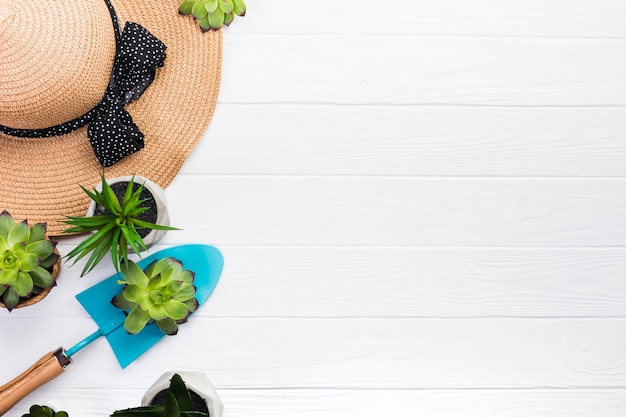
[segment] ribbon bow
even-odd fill
[[[103,167],[111,166],[123,158],[143,148],[144,144],[144,136],[124,107],[138,98],[153,81],[157,67],[162,67],[164,63],[166,46],[141,25],[133,22],[127,22],[119,40],[110,83],[101,102],[95,109],[87,130],[88,137],[95,154]]]

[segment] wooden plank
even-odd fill
[[[219,102],[224,103],[396,104],[402,105],[449,104],[478,105],[606,106],[626,106],[626,60],[622,59],[626,52],[626,43],[619,39],[590,40],[586,39],[529,39],[388,37],[372,36],[266,36],[242,35],[234,39],[228,39],[224,46],[223,76]]]
[[[52,389],[63,387],[138,389],[147,386],[155,376],[172,369],[198,369],[208,373],[217,387],[234,389],[293,388],[415,389],[430,388],[474,389],[479,388],[622,388],[626,385],[626,319],[309,319],[269,318],[225,319],[212,317],[212,310],[206,306],[175,337],[162,340],[124,370],[119,369],[107,344],[101,339],[74,356],[75,363],[61,376],[47,385]],[[60,338],[67,345],[92,331],[93,326],[88,319],[67,317],[61,321],[49,317],[12,319],[0,321],[0,334],[11,334],[16,343],[3,347],[3,353],[15,359],[4,364],[0,372],[0,380],[7,380],[18,374],[37,358],[18,353],[26,348],[34,357],[37,350],[55,349]]]
[[[165,236],[163,244],[182,244],[196,241],[221,245],[339,246],[346,245],[371,246],[452,246],[578,247],[626,245],[626,236],[619,230],[626,230],[626,219],[623,208],[626,204],[626,181],[620,179],[608,180],[574,179],[479,179],[352,177],[242,177],[184,176],[167,189],[168,199],[175,201],[170,214],[174,226],[184,229],[183,233],[171,232]]]
[[[288,388],[255,390],[241,389],[222,389],[217,386],[217,391],[225,406],[224,417],[316,417],[322,415],[326,417],[378,417],[385,415],[413,417],[416,412],[433,417],[515,417],[538,416],[565,417],[622,417],[626,411],[626,393],[622,390],[613,389],[521,390],[370,390],[292,389]],[[52,398],[70,412],[70,416],[94,417],[108,415],[114,410],[138,405],[144,391],[112,389],[105,390],[87,389],[66,389],[61,388],[39,392],[31,396],[31,401],[44,402]],[[25,402],[13,408],[16,413],[25,412],[30,402]]]
[[[239,105],[220,104],[206,135],[186,162],[183,174],[360,175],[455,176],[626,176],[626,144],[622,135],[625,125],[622,108],[500,107],[429,106]]]
[[[626,248],[564,249],[433,248],[349,248],[231,247],[220,247],[227,262],[220,283],[210,299],[210,316],[218,317],[469,317],[626,317]],[[110,261],[106,258],[91,275],[79,280],[73,278],[82,268],[82,263],[66,270],[58,285],[45,302],[45,308],[81,316],[80,307],[72,301],[73,295],[94,284],[100,279],[114,273]],[[27,309],[19,313],[25,317],[39,317],[44,307]],[[156,246],[153,252],[164,247]]]
[[[623,2],[612,0],[579,0],[575,1],[557,0],[550,1],[530,0],[523,2],[500,2],[489,0],[442,0],[435,2],[417,2],[409,0],[395,0],[388,4],[359,0],[349,0],[338,2],[331,0],[301,1],[296,2],[282,1],[267,1],[248,4],[248,12],[244,19],[236,20],[226,33],[227,37],[233,37],[240,33],[251,34],[316,34],[320,35],[353,33],[370,34],[484,36],[561,37],[626,37],[626,7]]]

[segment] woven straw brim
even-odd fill
[[[222,53],[222,31],[202,33],[191,17],[179,15],[177,11],[179,0],[112,0],[122,26],[125,21],[134,21],[144,26],[167,45],[165,65],[157,70],[156,78],[139,99],[126,107],[134,121],[145,136],[145,148],[108,168],[102,168],[94,155],[88,140],[85,127],[66,135],[51,138],[23,139],[0,134],[0,209],[7,209],[17,220],[26,219],[30,222],[48,222],[48,235],[59,236],[68,226],[63,223],[67,215],[84,215],[90,200],[79,186],[92,188],[99,182],[102,171],[107,178],[137,174],[150,179],[163,187],[168,186],[180,169],[189,154],[205,133],[216,106],[220,84]]]

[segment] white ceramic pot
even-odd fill
[[[167,372],[160,376],[150,388],[146,392],[142,399],[141,405],[144,406],[150,405],[154,397],[163,390],[169,388],[171,379],[175,373],[180,375],[185,383],[187,389],[196,393],[206,401],[209,411],[210,417],[221,417],[223,412],[224,406],[213,386],[207,377],[203,372],[191,371],[181,371],[175,372]]]
[[[133,182],[136,184],[144,184],[144,188],[151,193],[156,203],[157,213],[157,218],[155,222],[157,224],[165,226],[169,226],[170,222],[165,193],[161,187],[152,181],[144,177],[135,174]],[[143,239],[144,244],[149,248],[164,236],[167,231],[165,230],[151,230]],[[105,180],[110,185],[121,182],[127,182],[131,180],[132,176],[124,176]],[[86,216],[92,216],[96,207],[96,203],[91,199]],[[99,191],[101,191],[101,182],[95,188]]]

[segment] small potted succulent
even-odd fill
[[[49,240],[46,235],[47,228],[45,223],[39,223],[29,226],[27,221],[15,222],[12,216],[5,210],[0,215],[0,292],[1,300],[0,305],[10,310],[34,304],[44,298],[55,284],[55,280],[60,270],[60,256],[56,248],[57,242]]]
[[[169,372],[162,375],[157,380],[147,391],[142,400],[141,406],[122,410],[115,411],[110,417],[221,417],[224,406],[216,391],[206,376],[200,372]]]
[[[167,230],[177,230],[169,225],[169,219],[164,192],[159,186],[147,179],[137,176],[120,177],[107,181],[102,174],[100,185],[91,191],[81,186],[91,200],[86,216],[69,216],[65,223],[72,225],[63,233],[93,233],[67,254],[67,259],[74,259],[74,263],[91,253],[80,276],[85,275],[95,267],[110,250],[115,270],[119,271],[120,264],[128,264],[128,248],[138,254],[147,249],[162,237]]]
[[[68,413],[65,411],[56,411],[52,408],[46,405],[39,405],[35,404],[29,408],[29,412],[22,415],[22,417],[68,417]]]
[[[189,315],[198,308],[198,302],[195,297],[196,288],[193,284],[195,275],[192,271],[184,270],[181,262],[171,257],[153,261],[143,270],[131,260],[119,267],[124,278],[118,282],[125,287],[110,301],[114,306],[127,312],[127,316],[124,323],[125,330],[131,334],[137,334],[148,324],[155,323],[161,331],[167,335],[173,335],[177,334],[179,324],[186,322]]]
[[[246,6],[244,0],[183,0],[179,5],[179,13],[182,15],[192,15],[203,32],[210,30],[219,30],[223,25],[228,26],[233,22],[235,15],[240,16],[244,16],[246,11]]]

